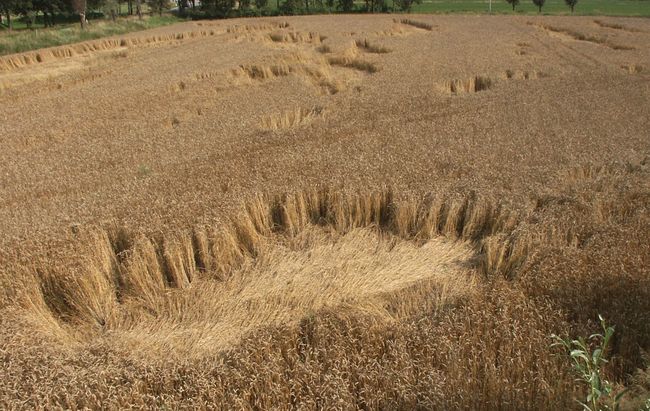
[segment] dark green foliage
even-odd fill
[[[421,4],[422,0],[395,0],[395,5],[402,11],[406,12],[410,12],[413,5],[416,4]]]
[[[325,5],[322,0],[283,0],[283,2],[280,6],[279,10],[280,14],[285,15],[298,15],[315,14],[319,13],[326,12]]]
[[[206,13],[206,17],[226,17],[230,11],[234,8],[235,2],[234,0],[205,0],[201,2],[201,6],[202,10]]]
[[[512,10],[515,11],[516,6],[520,3],[520,0],[506,0],[506,2],[510,4],[512,6]]]
[[[541,13],[543,5],[544,7],[545,1],[545,0],[532,0],[536,7],[537,6],[540,13]]]
[[[365,0],[365,11],[368,12],[372,13],[379,12],[387,12],[388,10],[388,6],[386,0]]]
[[[565,0],[565,2],[571,9],[572,14],[573,12],[575,7],[578,2],[578,0]]]
[[[352,0],[337,0],[336,7],[339,10],[345,12],[349,12],[353,10],[354,6],[354,1]]]
[[[166,11],[170,8],[171,4],[169,0],[147,0],[147,4],[152,12],[153,13],[157,13],[161,16],[164,11]]]
[[[284,14],[291,15],[300,14],[301,9],[302,5],[302,1],[300,0],[285,0],[281,5],[280,9],[283,15]]]

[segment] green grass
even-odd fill
[[[175,16],[165,15],[161,17],[157,16],[148,17],[141,21],[132,18],[127,20],[125,19],[114,22],[107,20],[93,20],[86,30],[81,30],[78,24],[61,25],[46,29],[22,30],[18,29],[11,32],[5,31],[0,31],[0,55],[5,55],[43,48],[62,45],[110,36],[167,25],[183,21]]]
[[[599,15],[622,16],[641,16],[650,17],[650,0],[579,0],[575,10],[575,15]],[[488,9],[488,0],[423,0],[422,4],[413,6],[413,13],[486,13]],[[556,15],[571,15],[570,8],[561,0],[547,0],[541,14]],[[525,14],[529,15],[538,14],[538,10],[531,0],[521,0],[514,14]],[[513,14],[512,7],[504,0],[492,0],[492,12],[498,14]]]

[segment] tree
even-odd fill
[[[420,4],[422,0],[394,0],[394,5],[397,5],[401,11],[408,12],[410,12],[413,5],[414,4]]]
[[[170,8],[170,1],[168,0],[147,0],[147,3],[152,13],[157,12],[162,17],[162,13]]]
[[[115,21],[117,16],[119,15],[119,2],[116,0],[105,0],[103,3],[102,7],[102,11],[110,16],[112,21]]]
[[[381,11],[383,7],[383,0],[365,0],[365,11],[371,13],[373,13],[377,11]]]
[[[505,0],[512,6],[512,10],[515,11],[516,6],[519,4],[520,0]]]
[[[0,0],[0,13],[3,13],[6,17],[6,21],[7,19],[6,25],[9,30],[13,30],[13,23],[10,15],[15,12],[16,0]]]
[[[354,0],[337,0],[337,9],[338,9],[344,12],[349,12],[353,10],[354,4]]]
[[[574,9],[575,7],[578,1],[579,0],[565,0],[565,3],[571,8],[571,12],[573,15]]]
[[[267,7],[268,3],[268,0],[255,0],[255,5],[257,9],[261,10]]]
[[[12,9],[12,13],[22,15],[26,20],[28,29],[32,29],[34,25],[36,16],[36,10],[32,1],[30,0],[16,0]]]
[[[86,16],[86,9],[87,5],[86,0],[72,0],[72,6],[74,11],[78,14],[80,18],[80,22],[82,30],[86,28],[87,21]]]
[[[302,4],[302,0],[284,0],[284,1],[281,5],[280,9],[282,13],[288,15],[292,15],[297,14],[300,9]]]
[[[235,4],[235,0],[204,0],[200,2],[200,4],[202,9],[211,14],[225,16],[234,8]]]
[[[177,4],[179,12],[182,16],[185,12],[185,11],[189,6],[188,0],[177,0]]]
[[[545,1],[546,0],[532,0],[534,4],[538,7],[539,13],[541,13],[543,5],[544,5]]]

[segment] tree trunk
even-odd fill
[[[143,19],[141,5],[141,0],[136,0],[136,12],[138,16],[138,19],[141,20]]]
[[[573,15],[574,11],[574,7],[576,6],[572,5],[571,6],[571,12]]]
[[[133,15],[133,4],[132,0],[128,0],[127,7],[127,14],[129,15]]]
[[[86,16],[85,11],[81,11],[83,12],[79,12],[81,28],[83,30],[85,30],[87,21],[86,20]]]
[[[543,12],[542,11],[542,6],[540,6],[542,5],[538,6],[539,10],[539,13]]]
[[[49,25],[50,27],[54,27],[55,25],[55,12],[54,8],[49,8],[49,17],[48,15],[49,21]]]
[[[512,7],[513,13],[515,11],[515,7],[516,7],[515,3],[512,3]]]
[[[13,24],[11,18],[11,14],[9,10],[6,11],[7,22],[7,26],[9,31],[11,31],[13,28]]]

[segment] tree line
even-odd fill
[[[364,0],[362,7],[355,7],[355,0],[183,0],[22,0],[0,0],[0,23],[11,29],[13,25],[12,16],[22,16],[30,28],[34,26],[37,15],[42,15],[43,25],[47,27],[55,25],[55,16],[66,15],[77,15],[82,28],[86,27],[88,10],[97,11],[115,20],[126,6],[127,15],[136,15],[141,19],[145,3],[150,12],[161,14],[175,5],[178,9],[178,14],[186,17],[205,18],[275,14],[307,14],[338,11],[348,13],[354,11],[374,13],[398,11],[409,12],[414,4],[420,4],[422,0]],[[532,0],[541,13],[546,0]],[[564,0],[573,12],[578,0]],[[505,0],[515,10],[521,0]],[[276,10],[271,13],[268,9],[269,1],[275,1]]]
[[[538,6],[538,10],[541,14],[542,10],[542,9],[545,4],[546,0],[532,0],[532,2],[537,8]],[[566,5],[571,8],[571,13],[573,13],[576,5],[577,5],[578,1],[579,0],[564,0]],[[505,0],[512,6],[512,10],[515,11],[516,7],[516,6],[520,4],[520,0]]]
[[[63,15],[77,15],[83,29],[87,23],[87,12],[96,11],[115,20],[121,13],[123,6],[126,6],[127,14],[142,17],[143,13],[143,4],[147,5],[150,11],[161,13],[169,9],[172,3],[168,0],[0,0],[0,22],[11,30],[13,26],[12,16],[18,16],[23,17],[29,27],[33,27],[37,16],[42,14],[43,24],[46,28],[52,26],[56,23],[55,17]],[[197,2],[188,0],[188,4]]]

